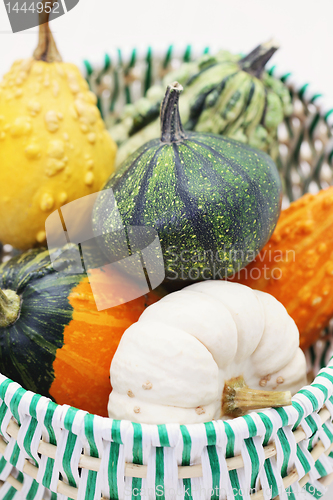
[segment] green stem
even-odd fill
[[[288,391],[283,392],[251,389],[246,385],[242,376],[230,380],[225,383],[222,401],[222,416],[229,416],[234,417],[241,416],[252,410],[257,410],[265,408],[286,406],[291,405],[291,393]]]
[[[19,315],[20,311],[20,297],[12,290],[6,290],[4,291],[0,289],[0,328],[5,328],[11,324],[15,322]]]
[[[265,43],[259,45],[245,57],[239,61],[239,65],[241,69],[258,78],[260,78],[264,69],[266,64],[279,47],[278,43],[272,39]]]
[[[181,121],[179,111],[179,96],[183,89],[183,87],[177,82],[172,83],[174,84],[168,85],[165,96],[162,102],[160,111],[161,129],[161,141],[167,143],[178,142],[186,138],[186,136]]]

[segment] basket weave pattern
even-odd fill
[[[141,499],[158,497],[173,498],[176,491],[180,498],[249,498],[250,491],[252,500],[274,498],[277,494],[282,498],[294,498],[298,488],[305,485],[308,490],[317,494],[323,492],[323,476],[333,475],[333,360],[320,371],[313,384],[302,389],[293,399],[293,406],[268,410],[229,421],[220,421],[191,425],[143,425],[103,418],[66,406],[57,405],[45,398],[24,390],[17,384],[2,376],[0,380],[0,427],[1,431],[0,452],[3,456],[0,461],[1,498],[12,498],[19,490],[24,498],[46,499],[53,491],[58,493],[59,498],[94,499],[103,497],[114,499],[132,498],[132,494]]]
[[[332,330],[326,329],[326,341],[320,341],[306,354],[315,373],[324,365],[311,385],[304,388],[294,397],[292,406],[255,413],[229,421],[218,421],[193,425],[144,425],[107,419],[66,406],[57,405],[48,399],[24,390],[16,383],[0,374],[0,499],[52,500],[69,498],[81,500],[98,500],[102,497],[113,500],[134,499],[150,500],[160,498],[167,500],[245,499],[266,500],[279,496],[281,500],[294,499],[319,498],[333,477],[333,361],[330,357]],[[315,192],[333,183],[332,167],[333,155],[330,121],[331,111],[323,111],[317,103],[320,96],[309,97],[306,85],[299,89],[290,84],[295,113],[279,129],[280,152],[279,165],[285,188],[284,206],[307,191]],[[114,122],[123,104],[140,95],[154,82],[158,81],[176,60],[169,50],[164,59],[152,57],[151,50],[143,61],[133,56],[126,66],[120,58],[115,68],[107,58],[104,68],[96,73],[87,62],[89,84],[98,94],[100,107],[107,122]],[[8,259],[11,251],[5,245],[3,256]],[[189,48],[182,59],[189,59]],[[288,75],[282,75],[280,79],[287,80]]]

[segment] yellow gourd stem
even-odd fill
[[[20,298],[13,290],[9,290],[3,291],[0,288],[0,327],[6,327],[11,324],[15,322],[19,315],[20,309]]]
[[[249,411],[272,407],[278,407],[291,405],[291,395],[290,391],[281,392],[275,391],[257,390],[249,388],[245,383],[242,376],[230,380],[225,383],[222,401],[222,412],[221,416],[226,416],[235,417],[244,415]]]
[[[49,18],[50,13],[46,12],[51,6],[51,11],[56,0],[46,2],[46,0],[43,0],[43,11],[39,15],[39,40],[38,45],[33,55],[35,60],[39,60],[44,61],[49,63],[56,62],[61,62],[62,60],[57,48],[52,34],[48,24]]]

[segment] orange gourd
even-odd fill
[[[68,297],[69,302],[73,308],[73,315],[72,320],[64,329],[64,344],[57,352],[53,365],[54,373],[54,380],[50,388],[49,393],[57,403],[70,405],[98,415],[107,416],[107,404],[110,392],[110,364],[123,334],[128,327],[137,321],[147,307],[160,299],[163,295],[162,289],[155,290],[130,301],[102,311],[98,311],[88,278],[86,276],[71,292]],[[134,291],[136,285],[119,273],[112,272],[111,278],[105,270],[96,269],[92,271],[100,277],[100,287],[104,285],[105,293],[126,298],[128,290]]]
[[[252,263],[235,275],[232,280],[271,294],[285,306],[288,312],[295,321],[300,331],[300,344],[303,349],[308,348],[319,336],[322,330],[333,316],[333,186],[314,195],[307,194],[291,204],[289,208],[282,212],[275,230],[271,238]]]

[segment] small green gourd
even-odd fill
[[[182,87],[176,82],[168,87],[161,109],[161,138],[150,141],[133,154],[107,182],[104,189],[112,188],[123,226],[152,226],[158,233],[163,253],[167,280],[178,282],[223,278],[250,262],[268,240],[274,229],[280,212],[281,196],[281,184],[275,164],[269,156],[244,144],[216,135],[184,131],[179,114],[178,101]],[[114,231],[120,230],[119,219],[109,205],[107,193],[103,190],[99,195],[94,208],[93,223],[96,234],[101,235],[101,249],[111,260],[116,253]]]
[[[196,62],[186,63],[189,67],[180,69],[165,76],[163,86],[154,86],[151,90],[151,94],[132,105],[130,115],[126,112],[121,122],[109,130],[120,147],[117,156],[117,165],[121,164],[129,155],[149,140],[159,136],[158,110],[163,96],[163,89],[169,83],[177,79],[177,73],[182,77],[181,83],[184,87],[184,94],[180,104],[180,114],[185,129],[211,133],[227,136],[261,149],[276,159],[278,150],[277,127],[292,110],[290,95],[286,86],[280,81],[264,72],[264,66],[277,49],[276,42],[268,42],[259,46],[244,58],[223,51],[214,56],[206,54]]]

